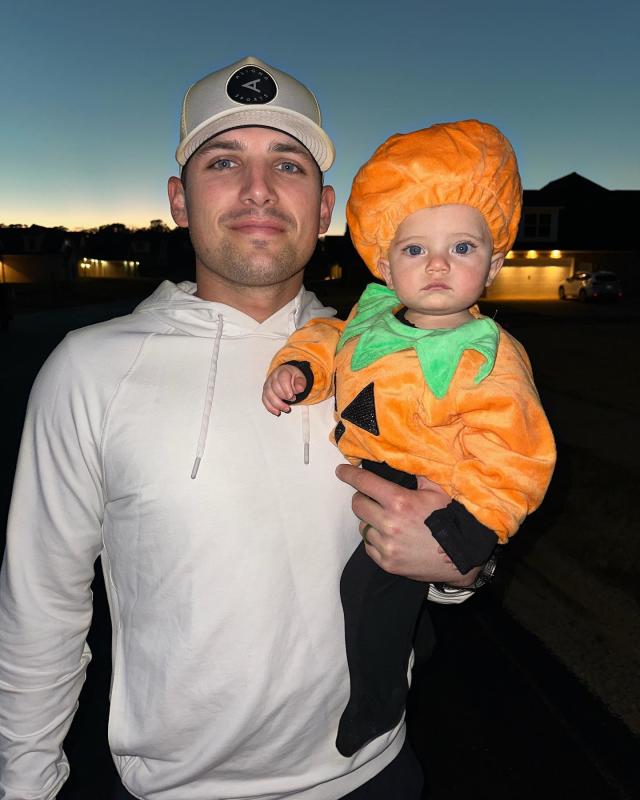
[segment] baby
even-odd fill
[[[371,272],[387,285],[369,284],[347,320],[315,319],[293,334],[273,360],[263,393],[264,406],[274,415],[289,411],[292,403],[316,403],[335,393],[337,422],[332,438],[348,460],[414,489],[420,474],[441,485],[452,501],[425,519],[425,535],[432,535],[462,574],[487,561],[498,543],[504,544],[543,499],[555,464],[555,443],[533,382],[529,361],[522,346],[491,319],[483,317],[475,304],[497,275],[515,238],[521,210],[521,187],[515,155],[507,139],[493,126],[470,119],[390,137],[357,173],[346,209],[352,240]],[[352,694],[340,722],[336,747],[349,756],[371,739],[393,728],[401,719],[408,689],[407,673],[416,623],[424,595],[423,584],[386,573],[369,558],[362,543],[346,565],[340,584]]]

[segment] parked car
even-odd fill
[[[602,270],[594,272],[581,272],[575,273],[564,280],[558,288],[558,295],[561,300],[572,298],[585,302],[592,300],[608,300],[617,301],[623,297],[621,284],[615,272]]]

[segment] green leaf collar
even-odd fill
[[[435,396],[440,399],[445,396],[464,351],[474,349],[486,359],[473,380],[477,384],[493,370],[499,338],[499,328],[493,320],[486,318],[474,319],[456,328],[448,329],[423,329],[410,327],[394,317],[393,311],[402,305],[396,294],[385,286],[377,284],[369,284],[358,301],[358,310],[353,319],[346,325],[337,347],[338,352],[351,338],[360,337],[352,354],[351,368],[358,371],[384,356],[408,349],[415,349],[425,381]]]

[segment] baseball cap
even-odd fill
[[[176,159],[182,168],[193,153],[206,141],[217,134],[233,128],[251,126],[262,126],[276,129],[293,136],[307,148],[323,173],[329,169],[335,157],[335,149],[330,139],[321,126],[321,112],[314,94],[296,79],[252,56],[247,57],[212,73],[193,84],[186,93],[183,101],[180,130],[180,143],[176,152]]]

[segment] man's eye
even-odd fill
[[[283,162],[277,166],[280,171],[290,173],[296,173],[301,171],[299,166],[291,162]]]
[[[410,244],[403,248],[403,252],[410,256],[418,256],[424,254],[424,249],[419,245],[414,244]]]
[[[217,170],[224,170],[228,169],[233,166],[233,162],[229,159],[223,158],[224,159],[219,159],[212,164],[213,168]]]
[[[460,242],[455,244],[454,248],[454,252],[459,255],[466,255],[472,252],[474,246],[469,242]]]

